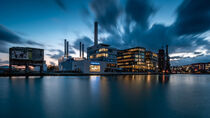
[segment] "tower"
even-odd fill
[[[81,52],[82,48],[82,43],[80,41],[80,59],[82,56]]]
[[[66,56],[68,59],[69,53],[69,41],[67,41],[66,46]]]
[[[158,70],[159,72],[163,72],[165,69],[165,53],[164,49],[160,49],[158,53]]]
[[[82,44],[82,58],[84,58],[84,44]]]
[[[95,21],[94,26],[94,45],[98,45],[98,22]]]
[[[65,57],[67,52],[66,51],[66,42],[67,42],[65,38],[64,40],[64,57]]]
[[[165,69],[167,73],[170,73],[171,72],[170,67],[170,58],[168,52],[168,45],[166,45],[166,60],[165,65],[166,69]]]

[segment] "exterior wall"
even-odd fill
[[[156,72],[157,71],[158,63],[158,55],[155,53],[150,51],[146,51],[145,58],[145,59],[147,70],[151,71],[155,71]]]
[[[95,74],[100,73],[104,73],[107,68],[107,66],[108,62],[98,61],[84,60],[80,61],[74,61],[72,64],[72,70],[77,71],[79,71],[83,73],[93,73],[91,74],[97,73]],[[90,67],[91,65],[95,65],[100,66],[100,72],[92,72],[90,71]]]
[[[208,72],[210,72],[210,62],[208,63],[206,63],[205,66],[205,70]]]
[[[87,59],[88,59],[96,61],[104,61],[116,63],[117,61],[117,50],[114,48],[112,48],[108,45],[104,44],[100,44],[92,46],[87,49]]]
[[[66,58],[63,57],[62,58],[58,60],[59,71],[73,71],[72,66],[73,59],[72,58],[68,58],[64,57]]]
[[[124,50],[119,50],[118,52],[117,59],[117,63],[118,67],[124,71],[133,72],[139,72],[144,71],[146,70],[145,59],[145,50],[146,52],[145,48],[137,47],[136,48],[132,48]]]
[[[159,72],[163,72],[164,69],[165,71],[165,53],[163,49],[160,49],[158,55],[158,70]]]

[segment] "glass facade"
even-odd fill
[[[118,67],[122,69],[123,71],[132,72],[141,72],[146,70],[145,59],[145,50],[146,52],[145,48],[137,47],[135,48],[134,48],[123,50],[119,50],[117,56],[117,63]]]
[[[132,48],[124,50],[119,50],[117,56],[117,66],[123,70],[121,71],[132,72],[138,72],[153,71],[153,72],[157,70],[157,66],[158,56],[156,53],[150,51],[146,51],[146,49],[141,47],[135,47],[137,48]]]
[[[158,60],[158,55],[155,53],[150,51],[146,51],[145,55],[145,59],[147,70],[156,71],[158,66],[158,62],[157,64]]]

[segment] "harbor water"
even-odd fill
[[[210,75],[205,75],[175,74],[173,75],[124,75],[102,76],[55,76],[33,77],[0,77],[0,117],[3,118],[210,118]]]

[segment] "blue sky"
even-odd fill
[[[5,29],[22,40],[29,40],[43,45],[42,46],[38,45],[6,42],[5,37],[0,37],[0,39],[5,45],[0,53],[0,64],[4,64],[8,59],[8,54],[3,50],[8,50],[9,47],[13,46],[17,46],[40,47],[45,49],[46,58],[48,65],[50,62],[57,63],[57,59],[51,57],[54,55],[62,55],[57,51],[49,51],[53,49],[63,50],[63,39],[67,38],[71,44],[72,56],[78,56],[78,52],[76,48],[76,41],[79,40],[86,42],[88,39],[93,41],[93,23],[95,20],[99,20],[101,42],[111,44],[115,47],[120,47],[117,45],[122,45],[123,48],[127,48],[134,46],[142,46],[150,50],[156,51],[162,46],[157,45],[154,49],[151,42],[158,39],[147,35],[153,35],[151,32],[157,35],[161,29],[164,33],[167,32],[165,37],[171,48],[170,54],[174,57],[173,60],[178,60],[175,64],[180,62],[184,63],[186,59],[191,59],[195,60],[196,57],[201,55],[204,56],[201,61],[208,61],[209,49],[206,48],[203,40],[209,38],[209,24],[203,28],[192,28],[196,32],[183,34],[183,30],[178,27],[180,22],[185,21],[178,17],[185,13],[186,9],[192,10],[189,6],[193,6],[194,3],[190,0],[186,0],[187,2],[180,0],[126,0],[59,0],[0,0],[0,25],[2,29]],[[196,50],[191,44],[187,44],[189,35],[196,37],[193,41],[197,41],[197,45]],[[133,30],[126,34],[125,24],[127,18],[130,18],[129,27],[134,24]],[[209,7],[206,8],[208,9],[200,10],[200,12],[208,11],[206,18],[208,21],[209,17]],[[175,29],[179,29],[182,34],[174,34],[171,30]],[[185,53],[183,54],[191,53],[191,56],[187,56],[186,58],[182,58],[180,53]],[[145,42],[140,41],[147,37],[151,38],[152,41]],[[179,41],[173,40],[173,38],[185,40],[182,46]],[[139,3],[136,9],[132,9],[134,2]],[[198,41],[199,36],[205,33],[207,34]],[[117,27],[121,27],[122,31],[115,32]],[[195,50],[200,51],[198,55],[194,54]],[[130,43],[129,47],[123,45],[128,42]],[[145,32],[145,33],[137,36],[138,32]],[[203,6],[194,6],[198,9]],[[145,6],[141,10],[141,4]],[[201,3],[208,1],[201,0]],[[96,7],[102,8],[99,11]],[[90,43],[84,45],[88,46],[91,45]],[[181,8],[180,12],[178,12],[178,8]],[[134,40],[133,36],[138,37]],[[122,44],[117,41],[121,40]],[[134,19],[138,17],[142,19]],[[198,43],[202,41],[202,45]],[[167,36],[170,35],[170,40]],[[143,27],[147,25],[148,23],[148,27]],[[162,37],[160,36],[160,43]],[[172,28],[177,26],[178,28]],[[101,37],[105,35],[107,37]],[[131,43],[135,42],[135,44]]]

